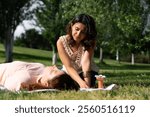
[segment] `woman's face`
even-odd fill
[[[72,25],[71,29],[72,27],[72,36],[74,40],[78,43],[84,39],[85,39],[86,35],[85,30],[86,32],[86,26],[83,24],[79,22],[75,23],[74,25]]]

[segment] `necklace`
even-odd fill
[[[69,45],[70,49],[71,49],[72,53],[74,53],[78,52],[79,48],[80,50],[81,44],[80,44],[78,45],[74,46],[76,45],[73,46]]]
[[[71,57],[74,62],[75,60],[75,62],[80,64],[81,57],[82,53],[82,47],[81,44],[75,52],[71,51],[73,52]]]

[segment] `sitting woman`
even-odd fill
[[[96,37],[97,33],[94,19],[90,16],[86,14],[80,14],[76,16],[68,23],[66,30],[67,28],[67,34],[65,35],[60,37],[57,42],[57,47],[59,56],[63,64],[62,70],[65,72],[65,76],[68,77],[69,83],[68,84],[76,89],[81,88],[86,88],[95,87],[95,82],[96,80],[95,75],[99,74],[98,73],[98,69],[95,65],[93,61],[94,47],[95,49],[96,43]]]

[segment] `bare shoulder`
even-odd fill
[[[64,40],[68,38],[68,35],[63,35],[62,37],[61,35],[57,41],[57,47],[61,47],[59,46],[63,47],[63,44]]]
[[[62,51],[64,49],[64,45],[63,44],[64,40],[66,37],[66,35],[63,35],[62,37],[61,35],[57,41],[57,47],[58,51]]]
[[[62,46],[62,36],[58,38],[60,39],[57,40],[57,48],[63,47]]]
[[[59,39],[57,41],[57,47],[61,42],[61,37],[59,37]]]

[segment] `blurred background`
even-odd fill
[[[95,18],[98,33],[97,40],[97,46],[95,50],[95,57],[98,58],[98,62],[104,63],[103,59],[112,59],[118,61],[118,62],[123,61],[129,62],[133,65],[136,63],[143,63],[150,64],[150,0],[72,0],[10,0],[0,0],[0,43],[4,46],[5,58],[4,62],[9,62],[13,61],[13,47],[16,46],[38,49],[51,51],[53,64],[57,64],[57,55],[56,42],[59,37],[60,36],[65,34],[65,27],[70,20],[76,15],[82,13],[86,13],[90,15]]]

